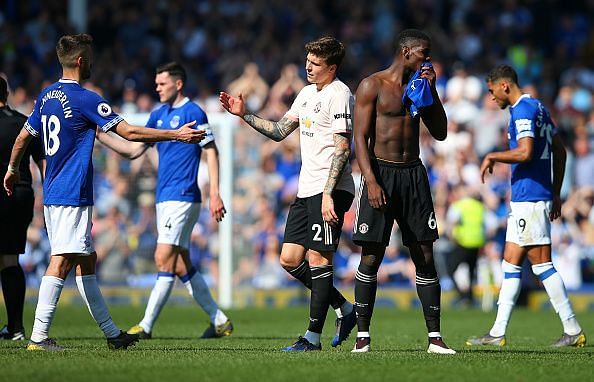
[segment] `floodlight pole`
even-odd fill
[[[233,305],[232,290],[233,237],[233,210],[232,206],[233,200],[233,172],[234,152],[233,148],[234,142],[234,131],[237,123],[235,117],[230,115],[224,114],[215,122],[218,128],[218,136],[217,140],[220,151],[220,192],[226,208],[226,214],[219,226],[219,241],[220,245],[219,262],[218,300],[219,304],[222,308],[229,308]]]

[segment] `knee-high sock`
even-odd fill
[[[333,287],[333,265],[325,265],[319,266],[311,267],[312,285],[310,307],[310,321],[308,329],[309,332],[317,333],[321,333],[324,325],[330,301],[331,291]]]
[[[17,264],[17,265],[4,268],[0,273],[3,293],[7,314],[7,330],[12,333],[23,331],[23,310],[26,287],[25,275],[21,266]]]
[[[220,325],[225,323],[228,318],[219,308],[217,303],[215,302],[205,281],[201,274],[192,267],[186,276],[179,277],[188,290],[190,294],[194,299],[210,317],[210,321],[215,325]]]
[[[115,324],[110,315],[106,304],[99,288],[95,274],[89,275],[77,276],[76,281],[79,291],[88,308],[91,315],[107,338],[117,337],[120,333],[119,329]]]
[[[521,266],[514,265],[503,260],[502,263],[502,269],[504,274],[504,278],[501,285],[498,302],[498,310],[494,325],[489,332],[491,336],[498,337],[504,335],[511,316],[512,311],[521,289]]]
[[[564,328],[564,332],[570,335],[575,335],[581,332],[581,328],[575,317],[575,314],[569,301],[563,281],[551,262],[545,262],[547,263],[537,264],[532,266],[533,273],[538,276],[543,284],[553,307],[558,314],[562,322]]]
[[[377,267],[364,264],[360,264],[355,277],[355,302],[354,304],[357,317],[358,334],[365,333],[369,333],[370,324],[373,312],[377,288]]]
[[[352,311],[352,304],[346,300],[346,298],[333,286],[331,291],[330,304],[336,312],[338,317],[348,314]],[[286,269],[288,273],[298,280],[307,288],[311,291],[312,285],[312,276],[310,267],[307,261],[303,261],[300,265],[293,269]]]
[[[49,328],[53,319],[58,301],[64,284],[64,280],[53,276],[44,276],[42,279],[39,290],[39,295],[35,315],[35,319],[31,336],[31,340],[35,342],[39,342],[48,338]]]
[[[441,289],[436,271],[434,269],[432,272],[422,273],[417,271],[416,276],[416,285],[417,291],[423,310],[429,337],[440,337],[440,305]]]
[[[157,279],[154,285],[149,298],[143,319],[139,324],[145,332],[150,333],[158,317],[169,297],[173,288],[175,278],[175,274],[166,272],[158,272]]]

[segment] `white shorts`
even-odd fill
[[[93,206],[74,206],[44,205],[44,216],[51,249],[51,256],[71,253],[86,256],[95,252],[91,238],[92,218]]]
[[[539,201],[537,202],[510,202],[511,211],[508,218],[506,238],[506,242],[511,242],[517,244],[522,247],[536,245],[551,245],[550,233],[551,227],[549,217],[549,213],[551,209],[551,201]]]
[[[156,213],[158,232],[158,236],[157,243],[176,245],[188,249],[192,230],[200,214],[200,203],[195,203],[179,201],[164,201],[156,204]]]

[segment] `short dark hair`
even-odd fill
[[[426,41],[430,46],[431,42],[430,37],[425,33],[419,30],[415,29],[408,29],[401,31],[397,37],[396,42],[396,48],[398,51],[405,47],[416,43],[420,41]]]
[[[501,79],[507,79],[511,81],[517,85],[518,83],[518,78],[517,73],[511,66],[503,64],[495,67],[488,74],[486,78],[486,82],[495,82]]]
[[[78,34],[76,35],[65,35],[60,38],[56,46],[56,52],[60,63],[63,67],[72,68],[76,66],[78,57],[85,56],[90,52],[93,40],[91,36],[87,34]]]
[[[342,42],[331,36],[325,36],[304,45],[307,52],[325,60],[328,65],[335,65],[339,67],[345,55],[346,50]]]
[[[186,72],[183,66],[176,62],[170,62],[159,66],[156,70],[156,74],[167,72],[170,76],[181,80],[185,86],[187,76]]]
[[[6,80],[1,76],[0,77],[0,102],[5,103],[7,102],[8,94],[8,85]]]

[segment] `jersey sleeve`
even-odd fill
[[[84,97],[84,101],[81,106],[81,111],[84,116],[94,124],[100,127],[104,132],[108,131],[122,121],[123,121],[123,118],[117,114],[113,112],[111,107],[102,97],[95,93],[90,91],[86,91]]]
[[[191,112],[187,119],[186,123],[195,120],[196,124],[193,126],[198,130],[205,130],[206,134],[204,139],[199,142],[199,146],[203,147],[209,143],[214,142],[215,138],[211,127],[210,127],[206,113],[198,107],[195,107]]]
[[[331,128],[332,132],[337,134],[346,133],[352,133],[353,125],[352,116],[353,102],[353,98],[350,91],[340,89],[330,101],[330,108]]]
[[[41,119],[39,105],[41,104],[38,98],[31,115],[27,119],[23,127],[34,137],[39,137],[42,128],[41,123]]]
[[[523,138],[528,137],[535,138],[535,130],[536,110],[528,104],[524,103],[520,103],[514,110],[512,128],[514,129],[516,136],[516,140],[519,140]]]

